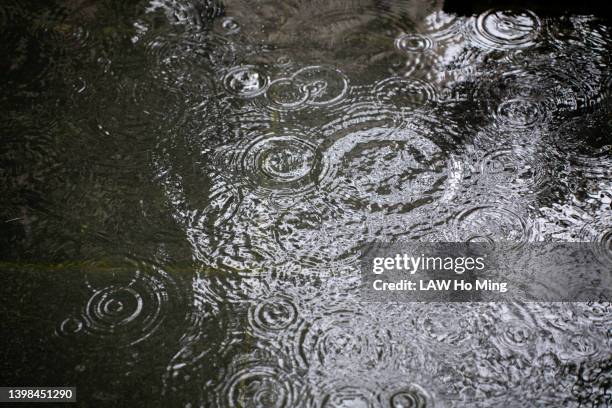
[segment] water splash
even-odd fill
[[[241,66],[230,69],[226,75],[223,82],[226,89],[233,94],[239,96],[246,98],[254,97],[264,92],[268,84],[268,79],[266,75],[253,66]]]

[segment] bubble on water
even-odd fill
[[[225,88],[230,92],[235,95],[247,98],[254,97],[264,92],[268,84],[268,77],[256,67],[252,66],[239,66],[229,70],[223,81]]]
[[[238,32],[240,29],[240,25],[236,19],[232,17],[227,17],[222,20],[221,26],[226,33],[228,34],[232,34]]]
[[[293,81],[299,85],[305,93],[309,93],[308,104],[314,106],[323,106],[335,104],[344,98],[348,91],[349,85],[348,78],[339,70],[334,68],[323,66],[310,66],[298,70],[292,77]]]
[[[515,11],[505,10],[490,10],[483,13],[471,21],[470,29],[468,35],[474,43],[482,47],[493,49],[499,49],[504,50],[529,47],[535,44],[539,36],[541,25],[540,19],[532,12],[528,10],[519,10]]]
[[[436,91],[431,84],[424,81],[413,79],[407,79],[399,77],[391,77],[383,80],[375,85],[374,90],[375,95],[381,103],[388,103],[394,105],[400,109],[416,109],[424,107],[430,103],[436,102],[438,97]]]
[[[396,38],[395,42],[395,46],[401,51],[409,53],[418,53],[433,49],[434,47],[434,42],[431,38],[426,35],[418,34],[403,34]]]

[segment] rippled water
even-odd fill
[[[85,406],[336,407],[612,407],[612,311],[610,303],[451,303],[380,304],[360,302],[358,260],[362,246],[373,241],[513,241],[518,246],[535,241],[591,241],[605,244],[597,255],[604,263],[612,260],[612,33],[608,21],[587,15],[548,16],[529,10],[499,8],[468,16],[447,12],[442,2],[337,1],[285,2],[235,0],[67,1],[28,2],[5,0],[0,7],[2,42],[2,145],[0,149],[1,245],[2,385],[76,385],[79,401]]]

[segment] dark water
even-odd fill
[[[294,407],[612,407],[612,306],[608,303],[419,303],[398,305],[359,302],[359,248],[376,239],[395,243],[405,241],[594,241],[612,247],[612,31],[607,22],[591,15],[537,15],[534,11],[494,9],[469,17],[445,12],[441,1],[228,1],[223,4],[202,0],[104,1],[100,0],[30,1],[4,0],[0,6],[2,142],[0,146],[1,385],[75,385],[81,406]]]

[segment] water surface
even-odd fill
[[[612,213],[611,26],[597,16],[560,13],[550,16],[523,9],[490,9],[470,16],[451,13],[439,1],[210,1],[184,0],[120,1],[4,1],[0,7],[2,46],[0,181],[1,248],[2,385],[76,386],[80,406],[293,407],[609,407],[612,403],[612,312],[610,303],[447,303],[382,304],[359,301],[359,250],[374,239],[394,243],[412,241],[579,241],[603,243],[602,259],[611,259]]]

